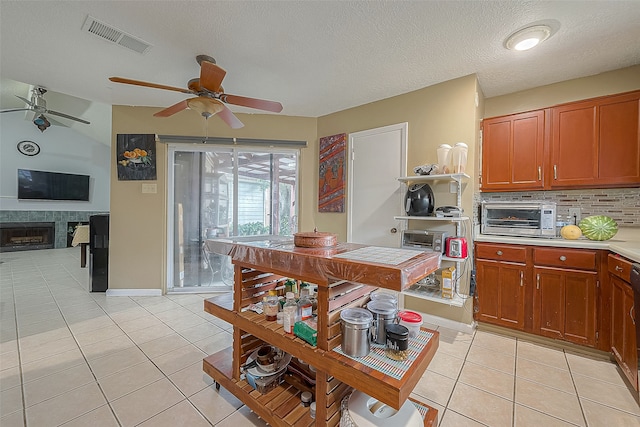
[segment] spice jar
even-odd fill
[[[409,353],[408,349],[409,339],[409,332],[406,326],[395,324],[387,325],[386,332],[386,339],[385,356],[393,360],[400,361],[407,360]]]
[[[279,299],[275,290],[270,290],[268,296],[264,300],[263,305],[263,309],[265,316],[266,321],[272,321],[277,320],[277,316],[279,309]]]
[[[301,393],[301,401],[303,406],[308,407],[311,405],[312,397],[312,393],[308,392],[304,391],[306,392]]]

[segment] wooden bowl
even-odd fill
[[[312,232],[302,232],[294,234],[294,244],[296,247],[315,248],[320,248],[336,246],[337,244],[337,235],[332,233],[314,231]]]

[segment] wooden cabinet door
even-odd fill
[[[624,282],[614,276],[610,275],[611,291],[611,351],[621,368],[624,363],[624,328],[626,312],[625,311],[625,299]]]
[[[482,191],[539,190],[543,188],[544,120],[545,115],[543,110],[529,112],[484,120],[483,126],[482,165]]]
[[[597,134],[597,104],[593,101],[586,101],[551,108],[551,161],[548,172],[551,188],[560,187],[583,186],[593,184],[597,176],[597,157],[598,153]]]
[[[556,339],[561,339],[583,345],[594,347],[596,343],[596,295],[597,273],[550,268],[536,267],[534,271],[536,282],[536,288],[534,292],[534,328],[536,333]]]
[[[629,184],[640,183],[640,130],[639,126],[640,106],[640,91],[634,93],[611,97],[601,101],[598,108],[599,118],[599,129],[598,137],[599,141],[598,156],[598,181],[603,184]]]
[[[625,284],[625,293],[624,316],[624,334],[623,359],[625,363],[625,372],[634,388],[638,391],[638,357],[637,342],[635,318],[634,319],[636,307],[634,305],[634,297],[633,290],[629,285]]]
[[[617,277],[610,275],[612,298],[611,312],[612,318],[611,343],[611,350],[619,366],[634,388],[638,389],[638,362],[636,328],[634,316],[635,312],[633,291],[630,285]]]
[[[524,328],[525,305],[524,296],[524,283],[525,265],[521,264],[488,260],[476,260],[477,295],[476,308],[476,320],[520,330]]]

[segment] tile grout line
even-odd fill
[[[589,426],[581,399],[580,398],[576,383],[575,382],[574,375],[565,350],[563,348],[563,352],[565,359],[565,360],[569,369],[569,373],[571,377],[571,379],[575,392],[576,398],[577,398],[581,413],[583,419],[585,424],[583,425],[588,426]]]

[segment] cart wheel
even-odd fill
[[[218,392],[220,389],[220,383],[216,382],[215,383],[215,387]]]

